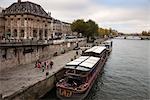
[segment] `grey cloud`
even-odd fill
[[[148,29],[149,24],[146,23],[150,20],[150,12],[149,14],[150,7],[145,6],[145,7],[134,8],[120,7],[110,7],[105,5],[93,3],[95,2],[91,0],[30,0],[28,1],[34,2],[40,5],[48,12],[48,11],[52,13],[52,17],[65,21],[71,22],[75,20],[75,19],[82,18],[86,20],[91,19],[95,20],[98,23],[102,23],[98,25],[102,26],[109,27],[114,27],[120,30],[130,30],[135,31],[136,28],[142,29],[136,24],[141,24],[141,26],[144,29]],[[124,29],[121,27],[119,26],[123,26],[124,24]],[[132,29],[129,28],[132,26]],[[7,3],[3,4],[6,5],[6,4]],[[118,25],[118,27],[115,26]],[[102,25],[101,24],[105,23]],[[26,0],[22,0],[24,1]]]

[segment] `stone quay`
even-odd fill
[[[54,87],[55,85],[56,80],[60,77],[63,72],[62,67],[68,62],[77,54],[73,50],[77,45],[80,46],[85,46],[86,44],[86,39],[82,38],[78,39],[76,39],[62,40],[52,41],[54,42],[49,44],[44,43],[43,45],[34,45],[16,44],[19,46],[15,46],[8,43],[4,44],[4,42],[0,47],[1,56],[0,60],[1,64],[0,77],[0,89],[1,99],[4,100],[36,100],[44,95]],[[44,61],[48,61],[52,60],[54,63],[54,65],[52,69],[45,69],[43,73],[41,68],[35,68],[35,61],[38,61],[36,60]],[[30,50],[32,46],[32,53]],[[15,49],[16,51],[16,56],[15,53]],[[48,73],[47,75],[45,74]]]

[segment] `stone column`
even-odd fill
[[[37,28],[37,40],[39,40],[39,30],[41,29]]]
[[[21,26],[20,22],[21,24],[20,20],[17,20],[17,37],[15,38],[19,39],[20,27]]]
[[[30,24],[30,28],[31,36],[33,39],[33,21],[31,19]]]
[[[45,28],[43,26],[42,31],[43,29],[42,35],[43,33],[42,39],[45,40]]]
[[[11,34],[10,37],[12,37],[13,31],[13,22],[10,18],[11,22],[10,25],[10,29],[11,31],[10,30]]]
[[[27,37],[27,20],[24,21],[24,27],[25,25],[24,30],[24,39],[28,38]]]

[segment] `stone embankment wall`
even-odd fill
[[[1,48],[0,51],[0,71],[4,70],[5,69],[11,68],[22,64],[27,64],[35,61],[39,59],[42,60],[50,58],[53,56],[58,55],[60,54],[68,51],[71,50],[77,46],[77,41],[75,42],[69,42],[57,43],[52,45],[46,46],[38,46],[22,47],[17,47]],[[80,46],[82,46],[86,44],[86,40],[81,40],[83,41],[79,41],[78,44]]]
[[[53,74],[46,78],[41,81],[37,82],[37,83],[26,88],[23,88],[15,93],[2,99],[3,100],[37,100],[42,97],[47,93],[56,85],[56,81],[57,81],[61,78],[62,78],[63,75],[65,70],[62,69],[60,70],[56,73]]]
[[[53,75],[49,77],[44,79],[44,80],[37,82],[37,83],[26,88],[21,89],[23,90],[18,91],[15,93],[7,97],[6,97],[3,99],[1,100],[37,100],[49,91],[55,86],[55,80],[56,78],[54,73]]]
[[[56,81],[60,79],[61,78],[62,78],[64,71],[65,70],[61,69],[52,74],[48,76],[42,80],[32,85],[31,85],[28,87],[23,88],[16,92],[11,95],[4,98],[2,99],[5,100],[37,100],[41,97],[43,96],[49,91],[56,85]],[[22,58],[26,61],[23,62],[23,60],[20,60],[20,63],[25,64],[31,62],[30,60],[34,60],[33,61],[39,58],[42,59],[46,59],[47,57],[51,57],[53,56],[55,52],[59,52],[57,53],[58,55],[62,53],[62,50],[64,53],[64,49],[67,53],[68,50],[72,50],[77,45],[76,43],[72,43],[68,44],[69,43],[64,43],[62,44],[57,44],[48,46],[42,49],[38,50],[39,53],[35,52],[35,54],[33,53],[31,54],[25,55],[27,56]],[[84,46],[86,43],[86,41],[80,41],[79,44],[80,46]],[[36,54],[39,55],[35,57],[34,55],[36,55]],[[33,56],[34,58],[30,58]]]

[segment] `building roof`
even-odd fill
[[[0,7],[0,14],[2,12],[3,8]]]
[[[37,15],[37,16],[49,18],[50,17],[44,10],[40,5],[27,1],[25,2],[18,2],[14,3],[4,10],[4,14],[6,15],[21,14],[28,14]]]
[[[3,8],[0,7],[0,18],[3,18],[4,17],[2,13]]]

